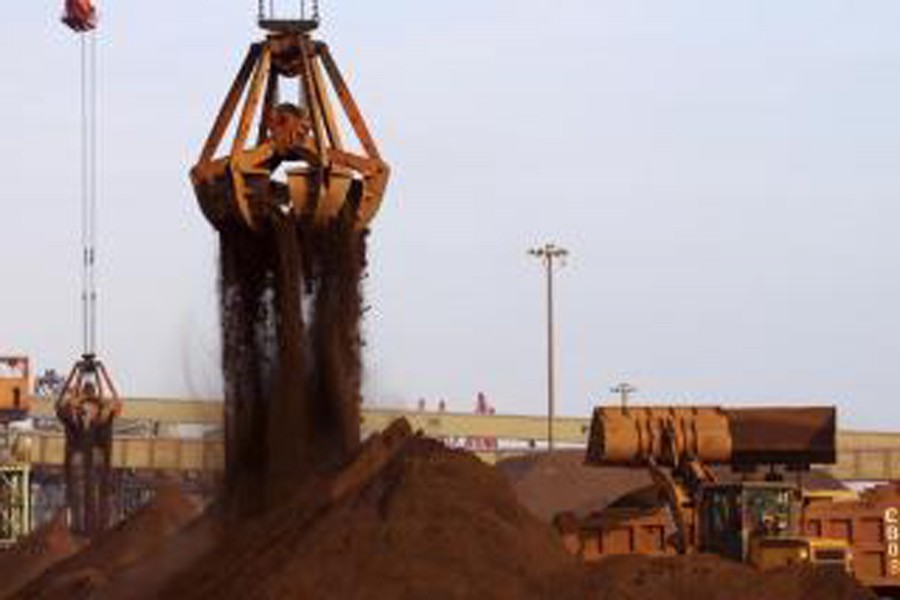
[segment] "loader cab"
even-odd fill
[[[788,541],[797,536],[799,511],[799,495],[796,487],[782,482],[741,482],[703,486],[701,492],[699,510],[699,546],[701,552],[709,552],[741,562],[753,562],[753,555],[761,540],[766,540],[768,545],[778,539],[777,545],[794,548]]]

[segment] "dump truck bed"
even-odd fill
[[[882,485],[855,497],[840,491],[810,495],[801,514],[800,531],[807,537],[847,541],[853,556],[854,576],[864,585],[880,593],[900,597],[900,488],[896,485]],[[594,562],[607,556],[624,554],[661,555],[677,554],[670,540],[675,530],[666,509],[661,506],[654,509],[614,506],[578,521],[567,522],[564,516],[557,517],[557,526],[567,548],[586,562]],[[689,536],[695,536],[694,515],[689,513],[687,528]]]
[[[857,499],[809,498],[802,519],[803,532],[807,535],[815,537],[824,537],[847,540],[853,553],[854,571],[857,578],[868,587],[885,591],[900,592],[900,490],[895,484],[879,486],[865,492]]]

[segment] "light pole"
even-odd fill
[[[551,243],[547,243],[541,247],[530,249],[528,254],[541,260],[545,268],[546,278],[547,340],[547,399],[548,403],[547,428],[548,450],[552,451],[554,446],[553,429],[555,398],[555,386],[554,333],[553,275],[557,260],[561,261],[568,255],[568,251]]]
[[[610,391],[620,395],[621,405],[624,412],[627,412],[628,401],[630,394],[638,391],[638,389],[629,383],[623,382],[612,388]]]

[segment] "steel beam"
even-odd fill
[[[546,441],[546,419],[542,416],[486,415],[370,408],[362,411],[362,429],[366,432],[381,431],[393,420],[402,416],[408,419],[414,430],[420,430],[429,436],[451,441],[469,438],[492,438],[519,443],[519,446],[539,445]],[[146,438],[116,437],[113,451],[113,468],[192,470],[216,470],[221,468],[224,453],[223,442],[218,439],[184,439],[164,437]],[[847,480],[900,480],[900,433],[855,431],[838,431],[837,438],[837,464],[829,468],[837,477]],[[188,424],[221,426],[223,418],[222,401],[146,398],[123,399],[122,421],[141,421],[165,425]],[[29,433],[24,436],[30,448],[30,463],[38,465],[61,465],[64,439],[58,434]],[[590,423],[588,418],[562,418],[555,419],[554,438],[559,445],[585,446]],[[55,419],[52,402],[34,398],[32,415]],[[479,453],[491,462],[505,453],[502,449],[495,453]],[[528,451],[524,448],[515,452]]]

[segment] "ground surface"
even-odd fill
[[[0,575],[18,570],[31,582],[11,597],[35,599],[124,598],[212,598],[219,600],[254,598],[343,599],[420,598],[666,600],[851,599],[873,597],[842,573],[795,569],[762,574],[744,566],[709,556],[661,558],[615,557],[585,568],[565,552],[550,525],[519,501],[505,471],[487,466],[465,451],[447,449],[437,441],[414,437],[367,484],[333,503],[323,502],[320,493],[327,481],[314,481],[266,517],[235,525],[214,508],[198,517],[198,508],[173,489],[162,489],[154,502],[80,552],[58,522],[12,553],[0,556]]]

